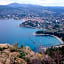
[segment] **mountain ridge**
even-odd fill
[[[30,15],[31,16],[38,17],[36,16],[41,17],[50,17],[51,15],[55,16],[59,16],[57,15],[62,14],[64,13],[64,7],[46,7],[38,5],[26,4],[13,3],[6,5],[0,5],[0,15],[2,16],[7,15],[5,16],[10,15],[12,16],[15,15],[22,17],[22,16],[26,16],[26,17]],[[12,11],[13,11],[13,12],[12,13]],[[5,12],[5,13],[4,14],[4,12]],[[53,13],[54,12],[56,13]]]

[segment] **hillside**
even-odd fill
[[[0,64],[63,64],[64,62],[64,46],[62,47],[56,48],[52,48],[52,47],[48,49],[44,52],[42,49],[41,52],[36,53],[31,50],[28,46],[24,47],[23,46],[22,44],[20,48],[17,47],[17,44],[12,45],[6,44],[0,44]],[[58,51],[58,49],[59,49],[59,50]],[[42,52],[43,52],[43,53],[42,54]]]
[[[52,16],[50,15],[55,16],[56,16],[60,15],[64,13],[63,10],[64,12],[64,7],[47,7],[36,5],[26,4],[12,3],[13,4],[4,5],[0,5],[0,16],[7,15],[5,16],[10,15],[17,15],[19,17],[30,16],[28,15],[32,16],[36,16],[37,18],[37,16],[41,17]],[[13,12],[12,13],[12,11],[13,11]],[[4,12],[5,12],[5,13],[4,14]]]

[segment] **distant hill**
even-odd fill
[[[25,4],[13,3],[6,5],[12,7],[25,7],[29,5],[27,4],[28,5]]]
[[[0,15],[17,15],[22,17],[23,16],[28,16],[29,15],[34,16],[47,17],[45,16],[56,15],[63,14],[64,12],[64,7],[47,7],[36,5],[26,4],[12,3],[11,4],[5,5],[0,5]],[[4,12],[5,12],[5,13],[4,14]]]
[[[21,4],[17,3],[12,3],[7,5],[12,7],[16,6],[19,6],[20,8]]]
[[[39,7],[43,7],[39,5],[38,5],[26,4],[14,3],[9,4],[7,5],[12,7],[16,6],[17,7],[23,7],[21,6],[25,7],[34,6]]]

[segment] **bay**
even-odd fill
[[[11,20],[0,20],[0,43],[7,43],[12,45],[16,42],[18,42],[18,46],[21,46],[21,44],[25,46],[28,46],[32,49],[34,49],[40,45],[45,46],[43,47],[48,47],[58,45],[62,44],[61,43],[59,40],[54,37],[50,36],[35,36],[32,34],[38,30],[40,29],[36,29],[21,27],[19,27],[19,23],[20,24],[23,22],[20,20],[13,20],[9,19]]]

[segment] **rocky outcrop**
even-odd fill
[[[21,48],[16,47],[18,46],[12,46],[8,44],[0,44],[0,64],[41,64],[42,60],[46,57],[46,59],[48,58],[49,60],[49,57],[44,56],[46,55],[40,53],[36,53],[31,50],[28,46]]]
[[[22,63],[26,64],[26,63],[23,59],[19,58],[19,52],[15,51],[11,52],[10,48],[11,50],[11,46],[14,50],[14,47],[10,45],[6,44],[0,44],[0,64],[18,64]],[[2,50],[1,51],[1,49],[2,49]]]
[[[0,48],[9,48],[11,46],[8,44],[0,44]]]

